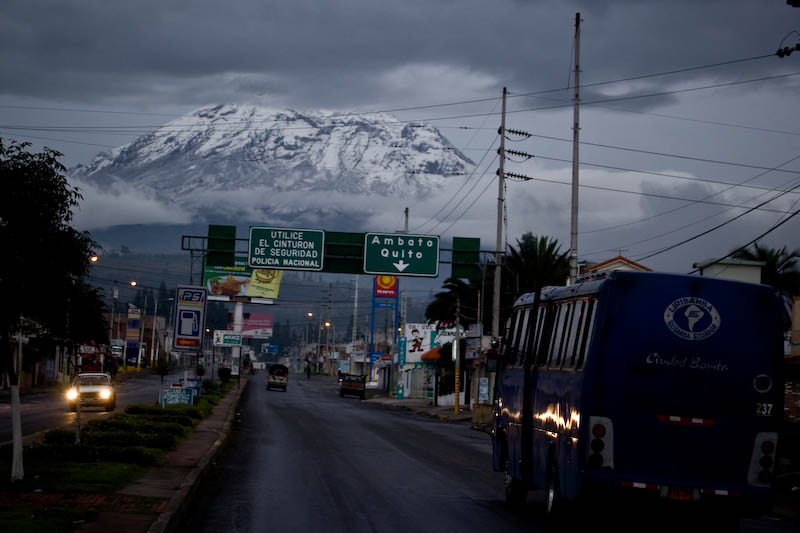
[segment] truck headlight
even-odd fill
[[[74,388],[70,388],[72,389],[69,389],[66,395],[68,400],[74,400],[77,398],[78,394],[76,389]]]
[[[106,388],[102,388],[100,392],[100,397],[103,399],[108,399],[111,397],[111,393],[110,389]]]

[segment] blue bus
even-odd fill
[[[758,513],[770,509],[779,426],[783,417],[782,350],[782,318],[779,299],[764,285],[684,275],[622,271],[613,271],[604,277],[524,295],[517,299],[499,351],[493,415],[493,469],[505,473],[506,500],[513,504],[523,503],[529,489],[545,489],[545,514],[553,516],[565,503],[592,501],[592,497],[613,495],[619,501],[635,494],[656,501],[675,500],[723,503]]]

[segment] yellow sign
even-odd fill
[[[264,298],[277,299],[279,294],[280,284],[282,277],[282,270],[261,269],[255,269],[252,273],[249,285],[247,289],[246,296]]]

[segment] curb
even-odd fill
[[[208,467],[230,435],[230,430],[234,416],[240,404],[242,396],[250,380],[245,380],[244,385],[238,388],[238,396],[231,404],[222,427],[219,431],[217,439],[197,464],[183,480],[177,492],[170,498],[165,510],[160,513],[158,517],[147,530],[148,533],[170,533],[176,530],[188,510],[190,502],[199,484],[198,482],[205,473]]]

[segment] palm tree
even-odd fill
[[[546,286],[563,285],[569,276],[569,269],[568,250],[562,253],[557,239],[545,236],[538,237],[527,231],[517,242],[517,248],[510,246],[510,253],[505,267],[513,276],[516,295],[534,291]]]
[[[544,236],[538,237],[527,231],[517,242],[517,248],[510,246],[510,253],[503,266],[500,323],[504,323],[517,296],[550,285],[563,285],[569,274],[568,252],[561,253],[557,239]],[[426,309],[426,318],[430,320],[450,321],[454,320],[456,296],[461,299],[461,318],[467,322],[473,322],[477,319],[478,295],[482,285],[479,279],[468,283],[456,278],[448,278],[443,285],[444,292],[437,293],[434,300]],[[485,331],[490,327],[492,320],[493,285],[485,282],[481,298],[483,310],[482,314]],[[482,269],[487,273],[487,279],[491,279],[495,264],[491,261],[482,265]]]
[[[441,287],[445,290],[436,294],[433,301],[426,308],[425,315],[428,320],[449,322],[454,320],[456,308],[456,300],[460,298],[460,303],[462,310],[461,314],[469,323],[469,318],[463,316],[466,314],[474,315],[476,313],[464,313],[464,305],[477,310],[477,289],[471,284],[467,283],[460,279],[456,278],[447,278]]]
[[[800,257],[800,249],[789,252],[786,246],[779,249],[759,246],[756,242],[752,249],[748,248],[737,251],[732,257],[745,260],[766,262],[762,269],[762,283],[771,286],[780,294],[795,296],[800,295]]]

